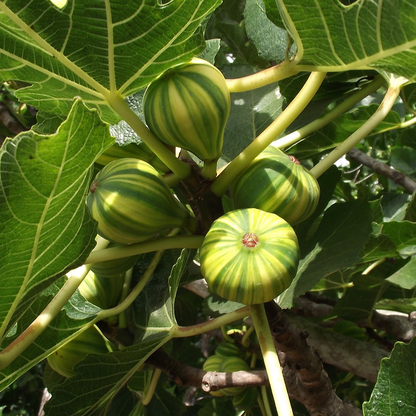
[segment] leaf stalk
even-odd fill
[[[264,362],[268,376],[277,411],[279,416],[293,416],[293,414],[282,371],[268,322],[264,306],[264,304],[258,304],[254,305],[250,305],[250,311],[263,357]]]
[[[342,115],[356,104],[385,84],[385,79],[381,76],[376,76],[374,80],[369,83],[361,89],[352,94],[346,99],[323,116],[295,131],[275,141],[272,145],[280,149],[283,149],[294,144],[328,124],[336,118]]]
[[[126,246],[116,247],[94,251],[90,255],[85,262],[85,264],[92,264],[136,255],[155,251],[178,248],[185,248],[194,249],[199,248],[202,244],[204,236],[198,235],[182,235],[178,236],[170,237],[169,236],[146,241]]]
[[[297,74],[299,72],[294,62],[289,60],[286,60],[279,64],[251,75],[235,79],[226,79],[228,89],[232,93],[250,91],[270,84]]]
[[[130,108],[121,95],[115,95],[107,98],[110,105],[135,132],[140,138],[162,161],[178,178],[183,179],[187,178],[191,173],[191,169],[189,165],[180,160],[156,137]]]
[[[395,85],[388,88],[383,100],[373,115],[359,128],[309,171],[317,178],[323,174],[328,169],[339,159],[347,153],[363,139],[369,135],[385,118],[395,103],[400,93],[401,87],[403,85]]]
[[[284,111],[244,150],[220,173],[211,186],[211,190],[218,196],[222,196],[226,191],[228,187],[241,172],[248,167],[252,160],[256,157],[269,145],[297,118],[314,96],[325,78],[326,73],[312,72],[308,79],[299,93]]]

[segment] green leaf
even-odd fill
[[[363,251],[360,256],[361,256],[363,262],[377,261],[382,258],[389,257],[396,257],[398,254],[396,246],[389,237],[390,236],[382,235],[376,236],[372,235],[366,245]]]
[[[279,299],[279,305],[283,308],[290,308],[296,298],[314,287],[320,279],[333,272],[351,266],[359,260],[359,255],[368,239],[371,232],[371,215],[368,203],[358,200],[332,205],[326,212],[316,232],[304,248],[300,247],[303,255],[297,274],[290,287],[283,292]]]
[[[174,0],[162,5],[157,2],[138,3],[130,2],[121,4],[116,1],[98,2],[91,0],[70,3],[61,10],[54,7],[49,0],[30,1],[29,0],[0,1],[0,78],[5,79],[21,79],[34,85],[17,91],[19,99],[51,114],[66,115],[72,104],[73,97],[79,96],[92,107],[99,108],[104,120],[114,123],[119,121],[119,116],[115,114],[109,104],[116,97],[126,97],[141,89],[172,65],[189,60],[203,51],[205,46],[202,33],[198,28],[202,20],[219,5],[220,0]]]
[[[416,298],[406,298],[404,299],[383,299],[376,303],[375,307],[378,309],[388,310],[393,311],[400,312],[405,314],[409,314],[415,311],[416,307]]]
[[[390,163],[393,168],[404,173],[409,176],[414,174],[416,171],[416,149],[411,148],[406,146],[401,146],[399,147],[393,147],[391,150],[391,156]]]
[[[244,25],[244,1],[238,0],[226,0],[215,11],[209,21],[206,30],[206,38],[220,38],[222,46],[219,53],[216,58],[216,63],[219,68],[223,70],[230,65],[230,58],[236,64],[243,64],[255,67],[262,67],[270,65],[259,57],[256,49],[252,42],[248,41]]]
[[[181,252],[177,250],[172,250],[166,251],[154,273],[151,280],[133,304],[133,319],[135,327],[136,342],[142,342],[149,339],[163,335],[165,343],[171,338],[171,331],[177,327],[174,311],[174,307],[176,295],[180,280],[193,258],[194,251],[185,249]],[[144,265],[142,267],[144,271]]]
[[[331,314],[331,316],[336,316],[354,322],[370,318],[376,300],[380,295],[381,286],[384,280],[370,274],[371,275],[359,275],[353,280],[354,286],[347,289],[343,297],[338,301]]]
[[[179,398],[176,397],[170,392],[164,388],[160,387],[160,382],[151,401],[146,408],[148,415],[167,416],[180,416],[186,412],[186,408]]]
[[[412,257],[408,263],[395,273],[391,276],[386,279],[387,281],[403,288],[404,289],[412,289],[416,288],[416,257]]]
[[[66,380],[62,383],[51,387],[52,400],[46,405],[46,414],[67,416],[82,415],[92,415],[96,416],[105,414],[117,394],[141,367],[146,359],[158,348],[164,343],[165,333],[161,332],[151,340],[146,340],[138,344],[113,353],[90,355],[84,360],[75,366],[76,375]]]
[[[72,296],[70,300],[60,312],[52,321],[31,346],[24,351],[9,365],[4,369],[0,371],[0,391],[13,382],[19,377],[78,334],[80,330],[90,323],[95,317],[99,309],[88,303],[77,293]],[[37,297],[32,305],[20,319],[17,326],[16,335],[6,338],[2,345],[5,348],[17,338],[37,317],[51,301],[51,295],[55,295],[62,286],[64,280],[62,279],[53,285],[42,295]]]
[[[286,56],[287,40],[287,31],[276,26],[269,20],[266,14],[264,4],[262,0],[247,0],[246,2],[244,14],[245,20],[245,28],[248,36],[252,41],[256,47],[259,55],[263,59],[280,62],[284,61]]]
[[[85,197],[88,191],[92,174],[92,164],[99,154],[113,143],[107,125],[101,122],[96,111],[90,111],[81,102],[77,100],[67,120],[55,135],[41,136],[30,131],[21,134],[14,139],[6,141],[0,153],[1,172],[0,210],[0,226],[2,237],[0,244],[0,256],[2,260],[0,276],[0,339],[17,320],[30,306],[40,293],[66,272],[81,265],[95,245],[95,222],[91,217],[85,203]]]
[[[381,366],[377,382],[369,401],[363,404],[363,410],[364,416],[378,416],[397,415],[404,416],[416,414],[416,375],[415,370],[416,358],[416,339],[413,339],[408,345],[401,342],[397,342],[391,354],[390,358],[386,358],[381,361]]]
[[[395,221],[383,223],[382,230],[382,234],[389,236],[396,246],[398,250],[403,257],[410,256],[416,254],[416,223],[405,221],[399,222]]]
[[[302,160],[325,153],[334,148],[341,143],[366,122],[374,113],[378,109],[378,104],[373,104],[363,107],[358,107],[347,113],[342,115],[332,122],[328,124],[318,131],[310,135],[304,140],[290,149],[290,150],[298,159]],[[386,117],[375,129],[372,134],[378,133],[399,127],[401,123],[401,118],[396,112],[390,111]]]
[[[215,318],[228,313],[235,311],[240,308],[246,306],[240,303],[227,300],[215,294],[212,294],[205,298],[203,304],[203,311],[205,315]]]
[[[231,99],[231,110],[225,130],[224,136],[223,159],[229,161],[233,159],[247,146],[273,121],[278,117],[282,110],[283,100],[276,84],[272,84],[252,91],[232,94]],[[236,78],[254,73],[249,66],[232,65],[234,66],[224,68],[224,73],[227,78]]]
[[[299,69],[313,70],[319,66],[319,70],[329,72],[359,69],[376,68],[415,80],[416,59],[413,54],[416,47],[416,27],[414,23],[415,7],[412,2],[401,2],[399,8],[397,2],[367,1],[363,2],[357,1],[347,7],[339,1],[315,0],[277,0],[277,4],[281,13],[287,29],[295,41],[298,49],[296,60],[300,64]]]

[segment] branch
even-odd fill
[[[348,152],[348,156],[353,160],[370,168],[377,173],[388,178],[397,184],[401,186],[409,192],[412,193],[416,192],[416,182],[403,173],[398,171],[397,171],[388,165],[373,158],[369,156],[363,152],[355,148],[353,148]]]
[[[308,333],[304,331],[300,331],[292,324],[278,305],[274,302],[268,302],[265,306],[271,330],[278,350],[284,353],[286,358],[283,366],[283,370],[289,393],[292,398],[301,402],[306,408],[311,416],[339,416],[343,415],[356,416],[362,415],[361,410],[357,408],[351,403],[343,402],[335,393],[332,389],[332,384],[328,376],[323,367],[322,361],[316,350],[307,343]]]
[[[207,393],[229,387],[250,387],[269,385],[266,371],[239,371],[231,373],[217,372],[209,372],[189,366],[177,360],[172,358],[162,350],[157,350],[145,363],[150,364],[166,373],[169,379],[180,386],[186,385],[200,388]]]
[[[416,334],[415,318],[411,315],[404,314],[393,311],[377,310],[373,310],[370,324],[367,319],[356,323],[360,328],[370,328],[386,332],[391,335],[397,340],[405,342],[409,342]],[[312,294],[310,293],[296,299],[296,311],[302,313],[302,316],[311,317],[323,317],[327,316],[332,312],[334,304],[332,299],[326,299],[322,297],[318,298]]]

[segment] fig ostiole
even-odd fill
[[[200,250],[201,271],[211,291],[226,299],[249,305],[262,303],[272,300],[282,293],[290,284],[296,273],[299,260],[299,249],[297,237],[292,227],[284,220],[278,216],[258,209],[251,208],[231,211],[215,221],[206,235]]]

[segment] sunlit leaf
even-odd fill
[[[412,415],[416,413],[416,364],[415,360],[416,352],[416,341],[414,338],[408,345],[401,342],[396,343],[390,357],[382,360],[377,383],[369,401],[364,403],[363,408],[364,416]]]
[[[4,369],[0,371],[0,390],[14,382],[19,377],[45,358],[73,337],[94,319],[99,309],[93,305],[86,303],[80,295],[76,293],[65,306],[63,310],[54,318],[49,326],[45,329],[31,346],[20,354],[21,355]],[[6,338],[2,345],[3,348],[7,347],[13,341],[32,323],[48,304],[51,300],[51,295],[55,295],[62,286],[63,278],[47,290],[45,295],[38,296],[35,301],[21,318],[16,329],[16,335]]]
[[[0,204],[0,226],[2,237],[0,244],[0,256],[2,260],[0,267],[0,339],[30,306],[40,293],[66,272],[81,265],[95,244],[95,224],[90,215],[85,203],[85,197],[88,191],[92,175],[92,165],[99,154],[113,143],[107,125],[101,122],[96,111],[90,111],[81,102],[77,101],[67,120],[55,135],[43,136],[30,132],[23,133],[4,144],[0,153],[1,174]]]
[[[197,30],[202,20],[218,6],[219,0],[174,0],[163,5],[156,2],[129,2],[121,3],[116,1],[98,2],[93,0],[81,1],[71,1],[69,5],[60,10],[48,0],[35,1],[15,0],[0,2],[0,76],[4,79],[21,79],[34,85],[17,91],[21,100],[49,113],[63,115],[68,114],[74,96],[80,96],[89,106],[99,108],[105,121],[118,122],[120,117],[115,114],[109,103],[118,96],[126,97],[141,89],[172,65],[189,60],[203,51],[205,46],[201,30]]]
[[[414,289],[416,286],[416,257],[412,257],[408,263],[395,273],[391,276],[386,279],[388,281],[405,289]]]
[[[353,69],[377,68],[412,79],[416,78],[416,58],[414,52],[416,48],[416,27],[414,23],[416,12],[416,5],[412,2],[388,2],[380,0],[370,1],[357,1],[347,6],[338,1],[316,0],[277,0],[277,4],[281,13],[287,29],[295,41],[298,49],[296,60],[300,63],[301,68],[312,70],[316,67],[323,71],[342,71]]]

